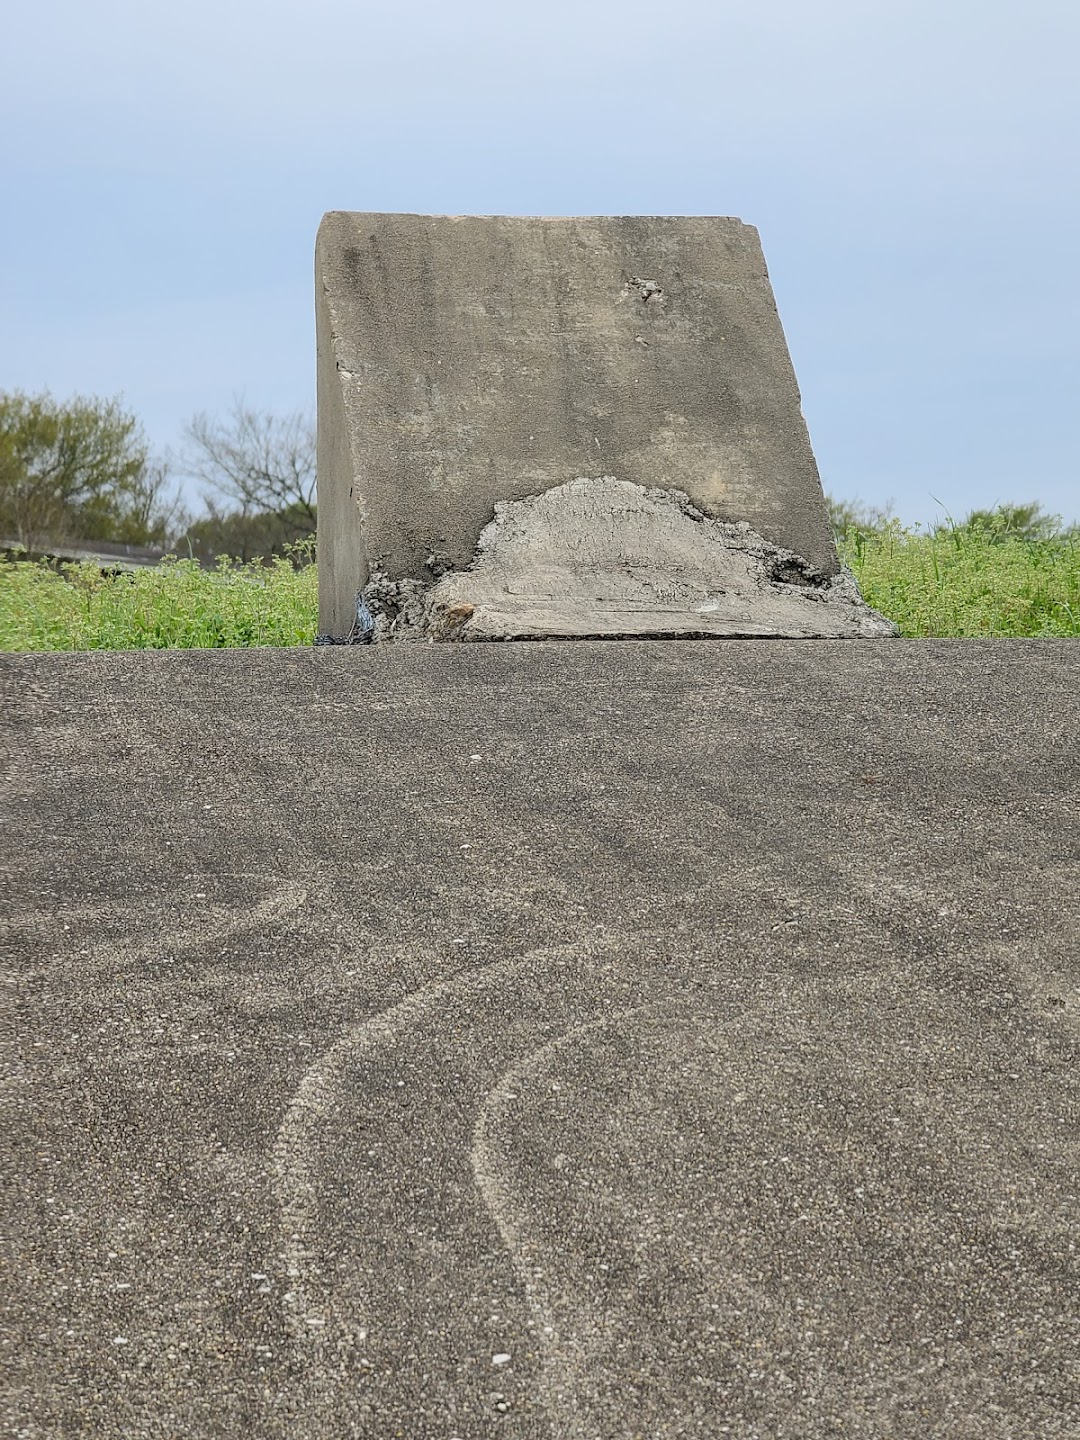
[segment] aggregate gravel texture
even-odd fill
[[[0,1432],[4,1437],[605,1440],[730,1436],[745,1440],[1065,1440],[1080,1435],[1077,1233],[1080,648],[1073,641],[597,641],[0,657],[4,757],[2,970]]]

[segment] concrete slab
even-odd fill
[[[394,579],[431,577],[430,556],[442,567],[466,567],[497,502],[538,494],[581,476],[611,475],[642,486],[684,490],[706,515],[729,522],[746,521],[767,540],[804,557],[827,577],[838,569],[820,482],[757,231],[729,217],[464,217],[337,213],[324,217],[316,245],[316,302],[318,339],[320,632],[340,639],[352,630],[356,595],[374,568]]]
[[[3,734],[3,1246],[1,1434],[32,1437],[255,1437],[279,1440],[736,1436],[913,1440],[1062,1440],[1080,1433],[1076,1302],[1080,651],[1074,642],[638,642],[0,657]]]

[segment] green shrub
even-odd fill
[[[256,560],[245,565],[220,557],[215,571],[202,570],[191,560],[169,559],[156,568],[105,577],[90,563],[68,567],[60,573],[42,563],[17,562],[0,565],[0,650],[21,651],[156,648],[204,648],[308,645],[314,641],[317,619],[317,577],[312,536],[266,566]],[[850,527],[840,545],[842,558],[852,569],[868,602],[897,623],[904,636],[1080,636],[1080,533],[1074,530],[1028,539],[1007,524],[980,523],[945,526],[924,534],[889,518],[872,530]]]
[[[0,651],[122,649],[272,647],[308,645],[314,640],[317,614],[317,577],[313,537],[289,549],[308,561],[298,570],[290,558],[278,558],[269,566],[256,561],[242,565],[220,556],[215,571],[202,570],[194,561],[169,558],[155,568],[104,576],[96,565],[85,563],[56,570],[42,563],[14,562],[0,566]]]
[[[1080,636],[1080,536],[1074,531],[1027,539],[1003,523],[951,524],[928,533],[903,527],[891,519],[874,532],[850,528],[840,547],[842,558],[850,566],[868,603],[895,621],[904,636]]]

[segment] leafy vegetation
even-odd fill
[[[215,570],[203,570],[193,560],[171,558],[156,568],[106,575],[92,563],[59,567],[23,561],[0,565],[0,650],[21,651],[153,648],[202,648],[309,645],[315,638],[317,616],[317,578],[314,536],[307,536],[267,562],[219,557]],[[904,636],[1080,636],[1080,528],[1065,529],[1035,506],[1005,506],[927,531],[904,527],[886,512],[850,506],[846,526],[839,548],[869,603],[897,622]]]
[[[47,393],[32,396],[19,393],[0,393],[0,538],[17,541],[33,552],[49,537],[104,539],[147,546],[163,541],[175,506],[164,495],[166,467],[152,460],[138,422],[115,401],[78,397],[63,403]]]
[[[194,560],[170,558],[157,567],[107,575],[90,563],[53,568],[41,562],[19,561],[0,566],[0,651],[123,649],[274,647],[308,645],[314,641],[317,613],[317,577],[312,536],[267,565],[260,560],[238,565],[221,556],[214,571],[203,570]]]
[[[922,534],[891,521],[877,532],[850,531],[840,546],[842,558],[850,566],[868,603],[895,621],[904,636],[1080,636],[1080,536],[1063,534],[1032,541],[1010,533],[1004,526],[953,526]]]
[[[117,400],[77,397],[61,402],[51,394],[0,393],[0,543],[20,546],[30,559],[61,551],[62,542],[102,540],[177,551],[181,556],[210,561],[222,554],[242,561],[284,555],[288,546],[315,532],[315,434],[311,419],[299,412],[279,417],[247,406],[237,399],[226,417],[195,415],[185,427],[182,455],[153,458],[137,420]],[[174,469],[202,485],[203,513],[190,514],[178,493],[165,493]]]
[[[245,563],[285,555],[293,544],[314,534],[315,520],[296,504],[272,511],[261,510],[246,514],[239,509],[221,508],[212,497],[205,496],[205,514],[190,523],[174,543],[179,554],[195,559],[212,561],[223,555]]]
[[[870,510],[856,503],[830,500],[828,504],[842,559],[852,570],[868,603],[895,621],[904,636],[1080,636],[1080,527],[1063,528],[1058,517],[1045,514],[1036,502],[973,512],[961,523],[949,520],[925,532],[919,527],[904,527],[885,510]]]

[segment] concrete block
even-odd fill
[[[648,488],[679,489],[709,518],[748,524],[768,541],[800,556],[825,577],[838,573],[838,563],[794,375],[756,229],[729,217],[462,217],[339,213],[324,217],[316,247],[319,419],[320,631],[341,638],[354,627],[355,598],[372,573],[432,580],[443,570],[467,568],[498,501],[520,500],[584,476],[608,476]]]

